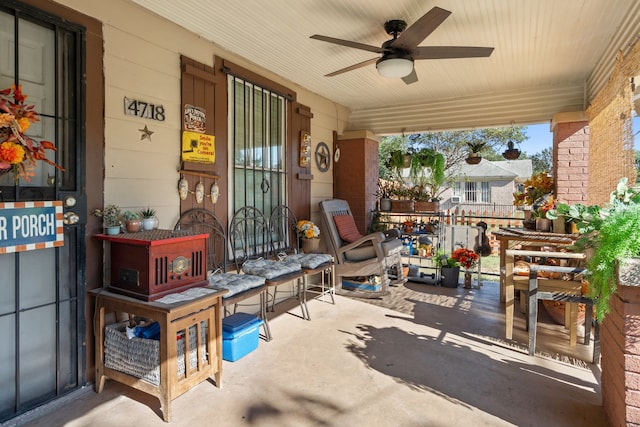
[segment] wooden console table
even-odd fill
[[[95,389],[98,394],[102,391],[107,377],[152,395],[159,398],[164,421],[171,422],[171,401],[207,378],[214,378],[217,388],[221,387],[222,361],[222,306],[221,299],[228,291],[208,288],[199,289],[208,289],[212,292],[189,300],[165,304],[161,302],[147,302],[101,289],[88,291],[96,297],[95,332],[95,366],[96,378]],[[121,371],[105,367],[105,312],[126,313],[154,320],[160,323],[160,380],[157,386]],[[185,371],[183,375],[178,375],[177,334],[185,330]],[[197,333],[197,367],[191,368],[189,361],[189,329],[194,326]],[[207,326],[206,340],[199,325],[204,322]]]

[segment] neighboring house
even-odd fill
[[[478,165],[460,164],[450,175],[455,177],[452,186],[442,194],[441,209],[456,209],[460,211],[473,211],[484,210],[508,213],[513,212],[515,208],[513,204],[513,193],[520,190],[525,180],[532,176],[532,163],[530,159],[522,160],[490,161],[483,159]]]

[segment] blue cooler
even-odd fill
[[[259,327],[263,324],[263,320],[254,315],[246,313],[236,313],[223,319],[223,349],[222,354],[224,360],[233,362],[241,358],[254,350],[258,347],[259,337]]]

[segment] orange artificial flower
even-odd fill
[[[24,148],[19,144],[11,141],[7,141],[0,144],[0,160],[13,165],[21,163],[25,158],[25,152]]]

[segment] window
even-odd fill
[[[459,197],[462,202],[471,203],[491,203],[491,187],[490,182],[470,182],[456,182],[453,188],[453,197]]]
[[[287,101],[283,96],[229,74],[228,79],[229,142],[230,146],[230,170],[231,215],[240,208],[246,206],[255,206],[267,217],[276,206],[286,204],[287,173],[286,166],[286,121]]]

